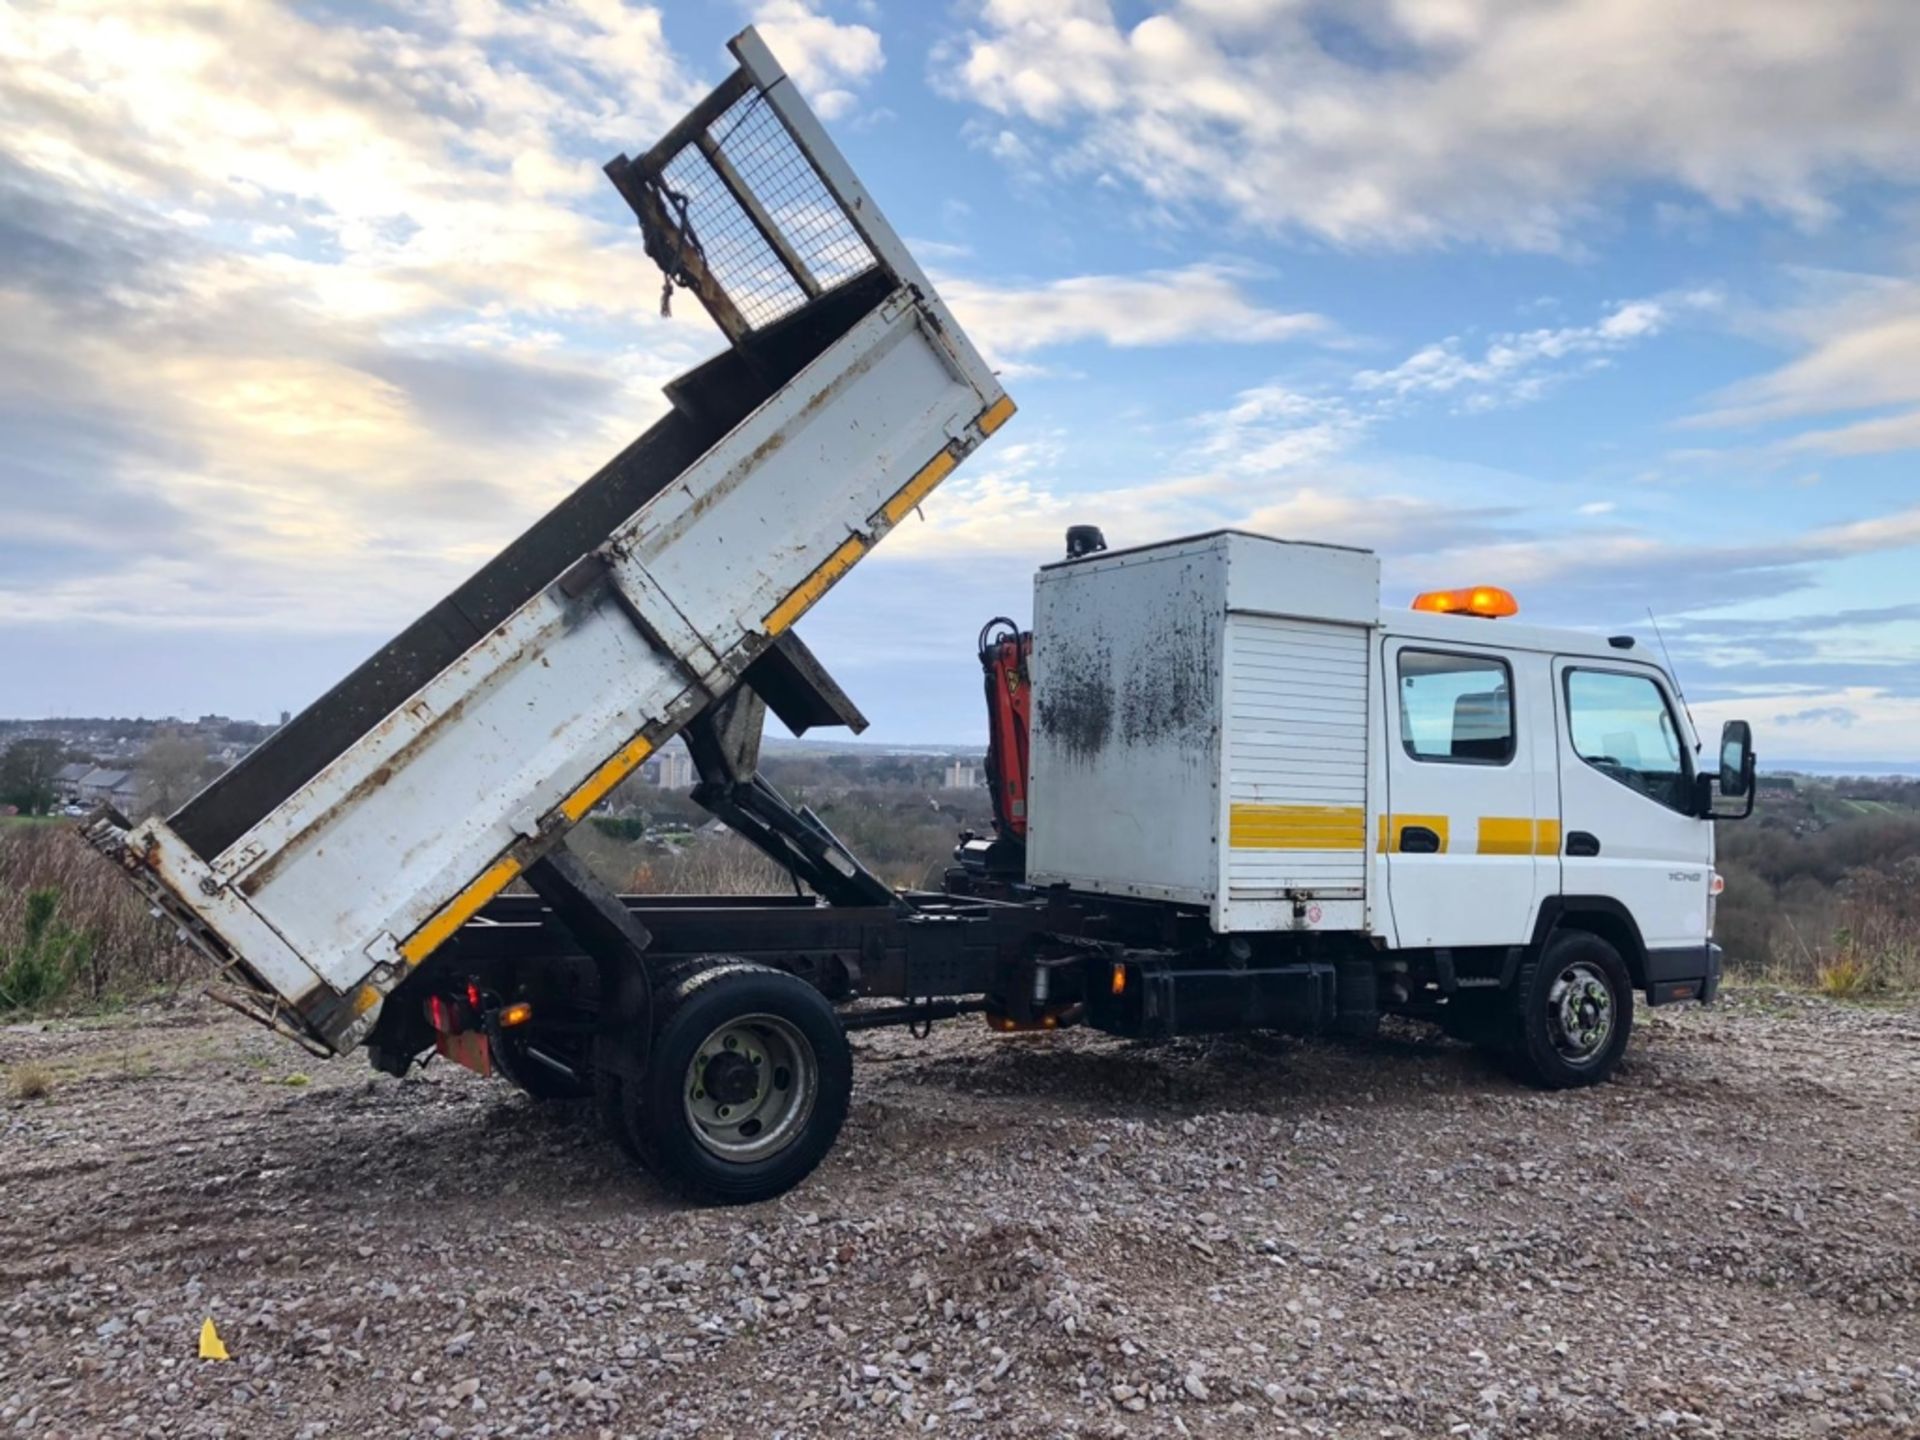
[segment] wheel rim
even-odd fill
[[[683,1086],[684,1107],[692,1132],[704,1149],[725,1160],[742,1164],[764,1159],[790,1143],[800,1133],[812,1111],[818,1090],[819,1069],[813,1047],[793,1024],[777,1016],[758,1014],[731,1020],[712,1031],[696,1049],[688,1065]]]
[[[1569,1063],[1576,1066],[1592,1064],[1604,1053],[1614,1032],[1617,1009],[1612,987],[1599,967],[1583,961],[1565,966],[1555,978],[1548,996],[1549,1028],[1556,1051]]]

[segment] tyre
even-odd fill
[[[1629,973],[1618,951],[1603,938],[1581,929],[1556,930],[1539,955],[1521,967],[1511,997],[1513,1003],[1511,1039],[1505,1051],[1518,1077],[1548,1090],[1598,1084],[1613,1072],[1626,1048],[1633,1024],[1633,992]]]
[[[655,1029],[645,1079],[621,1087],[629,1136],[648,1168],[664,1183],[687,1198],[705,1203],[745,1204],[781,1195],[811,1173],[835,1142],[847,1113],[852,1081],[851,1051],[836,1013],[818,990],[790,975],[750,962],[721,960],[674,978],[655,994]]]
[[[627,1122],[626,1078],[613,1067],[595,1065],[593,1069],[592,1095],[596,1119],[605,1133],[611,1137],[630,1160],[637,1164],[645,1164],[645,1159],[633,1136],[633,1129]],[[665,965],[651,968],[649,979],[655,995],[671,992],[679,982],[711,962],[700,959],[680,959]],[[620,1043],[617,1037],[604,1037],[594,1042],[595,1046]]]
[[[496,1033],[489,1041],[494,1069],[529,1097],[541,1101],[569,1101],[587,1098],[595,1092],[586,1040],[509,1032]]]

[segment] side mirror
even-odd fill
[[[1718,782],[1721,796],[1730,799],[1739,799],[1749,796],[1754,786],[1755,757],[1752,749],[1751,728],[1748,722],[1736,720],[1725,722],[1721,736]]]

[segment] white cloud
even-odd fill
[[[1803,351],[1796,359],[1768,373],[1725,390],[1691,423],[1707,426],[1745,426],[1881,410],[1890,412],[1805,431],[1783,442],[1784,450],[1842,455],[1881,453],[1920,447],[1920,283],[1884,277],[1825,277],[1809,277],[1819,294],[1809,302],[1766,318],[1766,328]]]
[[[1393,368],[1360,372],[1354,379],[1354,389],[1362,393],[1383,393],[1403,398],[1418,395],[1460,395],[1467,409],[1488,409],[1535,399],[1569,374],[1606,365],[1611,355],[1659,334],[1682,311],[1717,304],[1717,297],[1707,291],[1620,303],[1593,324],[1498,334],[1472,354],[1461,337],[1450,337],[1424,347]]]
[[[875,556],[877,565],[944,559],[988,563],[1001,558],[1052,559],[1068,524],[1098,523],[1114,545],[1136,544],[1231,526],[1284,537],[1387,549],[1404,555],[1431,553],[1490,534],[1487,515],[1401,493],[1353,473],[1326,476],[1323,483],[1290,481],[1275,473],[1256,486],[1221,473],[1201,473],[1093,490],[1059,490],[1035,466],[1035,454],[1027,453],[979,473],[961,473],[926,503],[924,525],[908,521]]]
[[[1023,354],[1049,346],[1088,340],[1129,348],[1192,342],[1254,344],[1294,340],[1328,331],[1330,323],[1315,313],[1272,310],[1259,304],[1241,288],[1245,272],[1220,265],[1196,264],[1177,269],[1130,275],[1081,275],[1028,286],[1000,286],[958,277],[939,278],[939,291],[965,327],[998,354]]]
[[[627,307],[650,265],[603,204],[579,211],[571,203],[605,188],[588,155],[647,144],[699,94],[663,40],[658,12],[595,0],[563,0],[529,13],[489,0],[441,0],[414,8],[414,29],[318,23],[259,0],[216,0],[190,8],[147,0],[22,5],[15,23],[0,30],[0,116],[15,160],[76,194],[171,214],[184,202],[220,221],[276,234],[275,246],[298,251],[277,261],[282,282],[315,285],[318,309],[349,300],[357,312],[404,316],[443,305],[602,311]]]
[[[141,0],[17,4],[0,32],[0,372],[0,445],[19,460],[0,474],[0,503],[32,521],[43,550],[0,576],[0,623],[57,622],[335,630],[400,623],[484,559],[659,413],[658,383],[716,346],[704,319],[665,322],[647,312],[659,279],[592,158],[646,146],[701,92],[666,45],[657,11],[604,0],[556,0],[533,11],[485,0],[430,0],[380,24],[322,23],[289,6],[222,0],[187,7]]]
[[[996,115],[1003,144],[1046,144],[1068,169],[1125,176],[1159,206],[1224,210],[1259,227],[1299,228],[1346,245],[1417,245],[1470,237],[1526,249],[1572,248],[1606,190],[1638,182],[1677,187],[1720,209],[1760,206],[1812,225],[1831,215],[1830,192],[1862,175],[1907,179],[1919,175],[1920,7],[1877,0],[1557,0],[1379,0],[1359,6],[1327,0],[1165,0],[1138,22],[1120,23],[1109,0],[980,0],[968,31],[934,59],[934,80]]]
[[[821,14],[802,0],[766,0],[753,11],[753,22],[788,72],[808,95],[812,106],[823,119],[832,120],[850,113],[858,104],[857,90],[881,71],[885,62],[881,36],[868,25],[841,23]]]
[[[1849,707],[1838,705],[1806,707],[1794,712],[1777,714],[1772,717],[1772,723],[1777,726],[1786,727],[1816,725],[1829,725],[1844,729],[1853,727],[1860,719],[1859,712]]]
[[[663,409],[657,386],[696,355],[681,345],[588,358],[506,330],[399,346],[350,318],[321,326],[266,285],[211,295],[144,284],[135,307],[97,309],[77,337],[73,311],[35,296],[0,290],[0,366],[10,378],[0,426],[21,463],[0,481],[15,538],[30,539],[50,563],[47,574],[11,565],[0,579],[0,624],[53,623],[318,633],[391,628],[430,603],[593,470]],[[204,333],[154,334],[184,306],[199,307]]]
[[[1617,305],[1592,324],[1498,335],[1472,352],[1458,336],[1427,344],[1391,368],[1359,370],[1340,387],[1307,390],[1276,382],[1241,391],[1228,408],[1198,417],[1205,436],[1198,453],[1210,464],[1239,475],[1292,472],[1331,461],[1354,447],[1378,424],[1441,397],[1469,413],[1534,401],[1555,385],[1656,334],[1680,311],[1711,303],[1712,296],[1696,293],[1663,299],[1630,301]]]
[[[1867,772],[1890,759],[1904,762],[1912,753],[1911,736],[1920,724],[1920,701],[1866,684],[1816,689],[1779,689],[1761,683],[1743,693],[1709,700],[1694,700],[1691,706],[1697,727],[1710,746],[1725,720],[1746,719],[1754,725],[1762,766],[1801,760],[1832,762],[1860,761]]]
[[[1354,460],[1375,428],[1443,397],[1468,411],[1531,400],[1585,364],[1653,337],[1676,315],[1714,300],[1695,293],[1617,303],[1590,324],[1498,336],[1471,356],[1457,338],[1424,347],[1389,370],[1361,370],[1342,383],[1307,387],[1275,381],[1241,390],[1226,407],[1190,416],[1171,454],[1144,457],[1139,471],[1091,488],[1072,482],[1072,445],[1058,431],[998,442],[928,502],[925,525],[904,526],[887,550],[894,558],[1048,554],[1065,525],[1084,518],[1109,526],[1114,536],[1156,537],[1231,525],[1274,534],[1378,547],[1406,565],[1432,556],[1434,583],[1478,568],[1481,551],[1509,546],[1519,572],[1540,576],[1601,554],[1617,565],[1640,565],[1647,539],[1624,533],[1556,541],[1508,529],[1512,506],[1427,498]],[[941,284],[968,329],[1020,350],[1088,336],[1116,344],[1170,343],[1211,325],[1214,314],[1236,316],[1237,329],[1212,339],[1270,328],[1277,337],[1320,329],[1319,317],[1273,314],[1263,321],[1248,314],[1249,302],[1230,287],[1210,305],[1184,300],[1194,275],[1185,271],[1139,278],[1085,277],[1029,292],[1001,292],[989,304],[956,281]],[[1605,501],[1582,506],[1581,513],[1598,518],[1615,508]],[[1209,294],[1221,276],[1201,269],[1199,290]]]
[[[1240,391],[1229,408],[1198,417],[1203,437],[1197,451],[1200,462],[1227,475],[1247,477],[1292,474],[1331,462],[1361,440],[1371,422],[1370,417],[1339,395],[1311,394],[1280,384],[1269,384]]]

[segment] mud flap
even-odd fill
[[[649,1060],[653,1015],[653,977],[646,952],[652,936],[627,907],[564,843],[526,869],[525,879],[594,961],[598,978],[600,1023],[592,1047],[596,1109],[606,1127],[624,1147],[629,1145],[621,1096],[622,1086],[640,1084]]]

